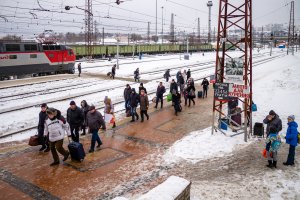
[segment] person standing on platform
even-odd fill
[[[42,146],[40,150],[39,151],[49,152],[50,150],[49,142],[47,138],[47,137],[44,136],[45,122],[48,117],[46,112],[47,108],[48,108],[46,103],[43,103],[41,106],[41,110],[39,114],[38,130],[38,134],[39,142]]]
[[[87,114],[89,111],[89,107],[91,107],[87,104],[86,100],[82,100],[84,101],[81,101],[81,108],[83,112],[84,116],[84,121],[81,128],[83,132],[81,135],[85,135],[86,133],[86,118]]]
[[[77,67],[78,67],[78,77],[80,77],[81,73],[81,63],[79,63]]]
[[[116,64],[114,64],[112,68],[112,73],[111,71],[112,75],[113,80],[114,79],[116,72]]]
[[[295,149],[297,145],[298,136],[298,132],[297,127],[298,129],[298,125],[295,121],[295,117],[294,115],[290,115],[289,117],[288,115],[288,124],[287,133],[285,139],[286,137],[286,143],[290,145],[289,147],[289,151],[287,159],[287,161],[282,164],[286,165],[293,165],[295,164],[294,159],[295,161]]]
[[[160,99],[161,102],[161,108],[163,108],[163,95],[166,91],[165,87],[163,85],[161,81],[158,87],[157,86],[156,99],[156,103],[155,107],[157,110],[158,103]]]
[[[126,113],[129,109],[130,110],[129,104],[131,92],[132,90],[129,84],[127,84],[125,90],[124,88],[123,96],[125,101],[125,105]]]
[[[147,119],[148,120],[149,120],[149,116],[147,112],[149,106],[149,102],[148,97],[144,90],[141,90],[140,99],[140,108],[141,122],[145,121],[144,120],[144,114],[146,115]]]
[[[209,83],[207,79],[205,78],[204,78],[201,84],[203,87],[203,97],[202,95],[203,99],[205,96],[207,99],[207,95]]]
[[[73,101],[71,101],[70,104],[70,106],[67,111],[67,122],[69,123],[71,131],[72,140],[76,142],[79,142],[79,129],[82,125],[84,121],[84,115],[82,111],[79,107],[77,107],[75,102]]]

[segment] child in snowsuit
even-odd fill
[[[266,140],[266,145],[267,155],[268,163],[267,167],[271,168],[275,167],[276,169],[277,165],[277,152],[280,147],[281,143],[281,141],[280,137],[276,131],[276,128],[272,126],[270,128],[270,133]],[[272,152],[272,157],[271,155]]]

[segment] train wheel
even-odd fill
[[[75,67],[73,67],[69,70],[69,74],[75,74]]]

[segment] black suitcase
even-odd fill
[[[198,91],[198,98],[202,98],[203,96],[203,92],[202,91]]]
[[[73,142],[69,143],[68,147],[71,157],[72,160],[74,160],[82,162],[84,160],[85,156],[86,155],[82,144],[77,142]]]
[[[260,136],[264,137],[264,127],[263,123],[256,122],[253,129],[253,135]]]

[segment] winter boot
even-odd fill
[[[132,120],[129,122],[134,122],[135,120],[134,115],[132,115]]]
[[[136,112],[136,120],[139,120],[139,116]]]
[[[273,168],[273,164],[271,160],[268,160],[268,165],[266,165],[267,167],[272,168]]]
[[[273,167],[277,168],[277,161],[273,161]]]

